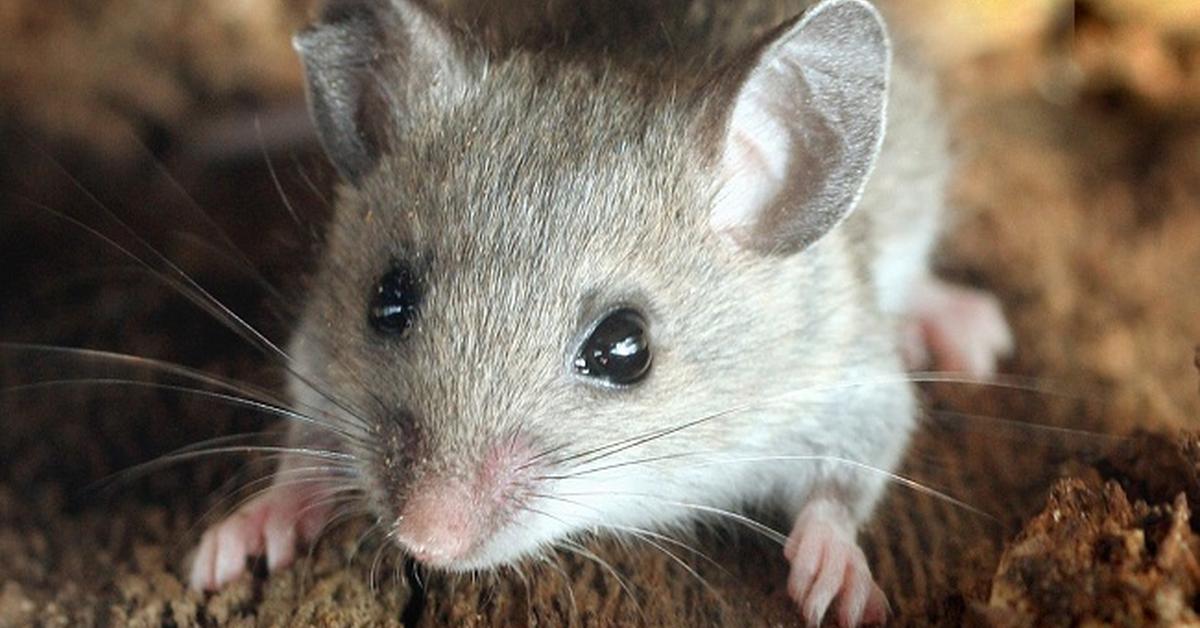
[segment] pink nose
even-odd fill
[[[455,490],[423,491],[406,504],[401,515],[397,519],[394,538],[419,561],[435,565],[451,562],[467,555],[476,543],[478,532],[476,520],[466,496]]]

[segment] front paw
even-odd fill
[[[819,626],[833,603],[837,601],[836,616],[839,625],[846,627],[885,623],[889,613],[886,597],[874,581],[864,554],[855,541],[855,527],[848,511],[839,503],[826,499],[817,499],[804,506],[783,549],[791,564],[787,591],[796,602],[808,626]]]
[[[247,558],[266,554],[268,568],[272,570],[287,566],[294,560],[296,543],[300,541],[312,541],[328,520],[331,508],[313,502],[310,495],[294,487],[275,486],[239,508],[236,512],[211,527],[204,533],[191,564],[189,582],[191,587],[198,590],[216,590],[246,572]]]

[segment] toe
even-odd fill
[[[837,556],[831,556],[827,553],[819,575],[809,591],[806,599],[804,612],[806,620],[810,626],[819,626],[833,600],[839,594],[844,577],[846,566],[844,560]]]
[[[219,587],[236,578],[246,569],[246,557],[251,554],[251,544],[245,537],[244,527],[231,520],[224,523],[217,532],[217,545],[214,572],[215,585]]]
[[[238,577],[247,570],[247,557],[266,555],[268,568],[272,570],[286,566],[294,560],[297,540],[311,540],[329,519],[330,507],[310,508],[310,494],[276,487],[243,505],[238,511],[206,532],[202,538],[190,569],[190,582],[195,589],[213,590]]]
[[[296,523],[274,512],[267,520],[264,527],[264,532],[268,570],[272,571],[290,564],[294,557],[297,537],[296,530]]]
[[[882,625],[886,623],[891,613],[891,609],[886,597],[881,588],[872,582],[870,594],[862,613],[861,623],[869,625]]]
[[[870,575],[858,566],[854,565],[846,570],[845,579],[842,586],[842,595],[839,601],[838,610],[838,621],[840,626],[847,627],[859,626],[862,622],[865,610],[875,585]]]
[[[794,555],[788,581],[788,592],[797,603],[804,604],[817,576],[823,551],[822,547],[809,548],[805,544],[801,544]]]
[[[215,558],[215,535],[210,531],[204,534],[193,559],[189,576],[189,583],[192,589],[201,591],[214,589],[216,585],[214,578]]]

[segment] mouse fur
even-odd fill
[[[294,403],[338,429],[296,423],[289,432],[291,446],[340,453],[350,461],[318,479],[321,486],[349,486],[403,549],[427,565],[457,571],[485,569],[549,551],[562,539],[626,528],[681,530],[719,510],[766,503],[797,518],[786,552],[793,565],[789,588],[806,620],[818,623],[834,603],[844,625],[883,618],[887,608],[854,541],[904,451],[919,408],[905,373],[905,330],[912,330],[919,285],[934,285],[928,261],[946,219],[943,190],[951,163],[934,79],[906,49],[894,50],[876,8],[860,0],[832,0],[736,44],[713,33],[656,49],[653,41],[611,55],[600,46],[496,46],[497,33],[474,35],[427,7],[404,0],[344,0],[329,3],[320,21],[296,40],[308,74],[310,103],[323,145],[343,178],[322,259],[289,350],[296,372],[289,385]],[[309,539],[330,516],[329,504],[280,481],[280,489],[205,533],[192,573],[194,585],[211,589],[241,572],[235,559],[264,551],[273,567],[289,563],[294,542]],[[581,377],[571,366],[581,344],[607,311],[634,307],[646,320],[653,358],[648,376],[635,386],[613,387]],[[412,273],[421,296],[413,327],[401,338],[380,337],[367,322],[367,304],[381,277],[399,264]],[[302,455],[284,459],[279,478],[304,466]],[[999,333],[984,362],[1005,349]]]

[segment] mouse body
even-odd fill
[[[825,0],[727,54],[627,64],[615,55],[513,50],[495,55],[423,6],[407,0],[334,0],[296,43],[307,74],[310,107],[321,142],[342,178],[321,262],[290,345],[290,394],[298,415],[272,487],[205,532],[190,568],[193,587],[213,589],[246,571],[246,556],[265,554],[270,568],[282,567],[348,503],[363,507],[409,555],[432,568],[466,572],[517,562],[584,535],[646,529],[668,532],[749,504],[776,505],[796,521],[781,557],[791,562],[788,589],[806,622],[819,624],[831,609],[843,626],[886,620],[887,604],[855,539],[904,452],[919,409],[905,369],[926,361],[985,375],[1012,343],[993,298],[934,279],[928,261],[945,222],[943,191],[950,165],[933,77],[895,49],[879,9],[864,0]]]

